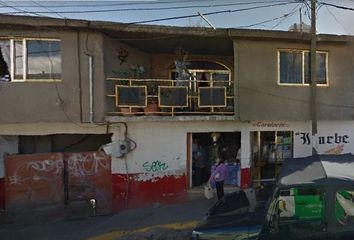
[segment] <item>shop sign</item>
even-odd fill
[[[289,127],[290,125],[289,123],[283,122],[261,121],[259,121],[252,124],[253,127],[274,128],[280,128]]]
[[[350,141],[350,136],[346,134],[340,134],[336,132],[332,134],[323,135],[319,135],[317,138],[317,143],[319,147],[322,151],[320,152],[327,154],[339,154],[343,152],[344,151],[344,147],[349,145]],[[311,136],[309,132],[296,132],[294,136],[298,138],[302,145],[307,145],[305,146],[311,145]]]

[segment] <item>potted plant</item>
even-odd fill
[[[159,115],[156,113],[160,111],[158,104],[158,88],[159,84],[158,81],[151,80],[147,82],[146,81],[147,91],[147,95],[148,93],[147,100],[147,105],[144,109],[145,114],[148,115]]]

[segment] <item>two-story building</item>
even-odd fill
[[[31,203],[68,204],[76,200],[96,199],[98,205],[118,210],[123,208],[186,200],[188,190],[206,182],[215,157],[219,155],[228,163],[231,184],[247,187],[276,177],[284,158],[310,155],[313,143],[320,153],[342,153],[353,152],[354,125],[353,36],[317,35],[317,102],[319,135],[313,140],[311,136],[311,122],[309,76],[309,60],[310,38],[309,33],[295,32],[235,29],[217,29],[124,24],[107,22],[31,17],[2,16],[0,18],[0,98],[1,102],[0,127],[0,203],[2,208],[10,209]],[[112,156],[105,155],[102,150],[110,152]]]

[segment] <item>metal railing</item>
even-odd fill
[[[154,79],[139,79],[117,78],[107,78],[107,84],[106,88],[107,92],[107,115],[122,115],[126,116],[141,115],[158,115],[165,116],[188,115],[234,115],[234,83],[229,80],[207,81],[209,80],[188,80]]]

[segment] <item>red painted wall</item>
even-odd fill
[[[251,173],[250,168],[242,168],[241,171],[241,188],[245,189],[246,188],[250,187],[251,185]]]
[[[3,178],[1,178],[0,181],[0,210],[4,210],[5,208],[5,182]]]
[[[6,210],[13,211],[19,211],[22,209],[33,209],[42,207],[43,205],[60,206],[64,206],[66,196],[69,203],[76,201],[86,201],[92,198],[96,199],[96,213],[101,214],[106,213],[110,213],[112,208],[112,193],[111,158],[101,152],[82,152],[80,153],[51,153],[37,154],[13,155],[5,157],[5,187]],[[0,181],[0,206],[4,204],[1,198],[1,190],[4,189]],[[64,169],[66,169],[66,177],[64,180]]]
[[[63,201],[64,197],[63,184],[63,156],[59,153],[16,155],[7,156],[5,159],[5,186],[6,209],[34,208],[46,204],[57,204]]]
[[[164,204],[171,204],[187,200],[186,181],[186,176],[168,176],[147,181],[139,181],[135,180],[139,174],[129,174],[128,176],[124,174],[112,174],[112,185],[113,211],[118,211],[127,208],[146,207],[151,206],[157,203]],[[129,182],[127,181],[127,177],[129,178]]]

